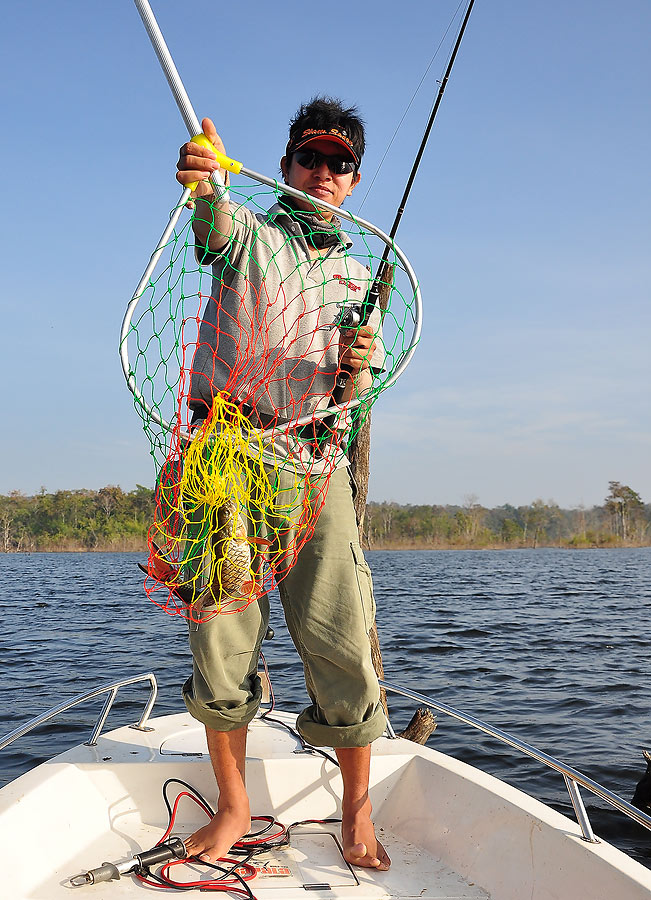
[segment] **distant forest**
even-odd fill
[[[474,496],[467,496],[462,506],[422,505],[402,505],[388,502],[368,504],[364,525],[365,545],[371,549],[533,548],[547,546],[574,548],[634,546],[651,546],[651,504],[645,504],[638,493],[628,486],[611,480],[603,505],[590,508],[561,509],[554,501],[537,499],[527,506],[515,507],[507,504],[491,509],[483,507]],[[153,518],[154,491],[139,485],[134,491],[124,492],[120,487],[108,486],[98,491],[83,490],[63,491],[26,496],[17,491],[0,497],[0,552],[64,551],[137,551],[145,549],[147,530]]]

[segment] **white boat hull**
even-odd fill
[[[584,842],[577,824],[527,795],[478,770],[428,748],[399,739],[380,738],[374,745],[371,794],[376,828],[394,863],[388,873],[349,868],[339,851],[337,826],[312,826],[295,831],[290,848],[264,857],[268,867],[250,885],[257,900],[305,900],[306,892],[330,898],[417,898],[433,900],[651,900],[651,872],[608,844]],[[160,789],[167,778],[184,779],[214,803],[216,790],[202,727],[185,713],[151,720],[151,733],[124,727],[101,736],[96,747],[79,745],[27,773],[0,791],[0,843],[11,860],[3,876],[3,895],[12,900],[70,900],[71,891],[90,900],[142,897],[157,892],[129,876],[113,882],[74,888],[69,883],[70,876],[152,847],[162,836],[168,820]],[[247,757],[247,784],[255,815],[272,815],[285,824],[307,819],[322,819],[340,816],[341,779],[337,768],[323,757],[304,752],[285,728],[258,719],[251,725]],[[188,801],[181,804],[174,834],[185,836],[207,821],[200,810]],[[294,717],[273,713],[293,725]]]

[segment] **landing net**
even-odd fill
[[[368,354],[368,375],[353,382],[348,397],[335,407],[332,394],[340,367],[341,314],[363,304],[387,246],[362,223],[345,221],[339,240],[313,258],[308,248],[317,241],[312,224],[301,224],[277,202],[285,197],[281,191],[247,183],[246,187],[231,186],[227,228],[218,229],[214,207],[202,202],[193,213],[177,208],[172,217],[180,216],[162,246],[156,266],[133,300],[123,329],[122,352],[130,387],[150,445],[157,475],[155,517],[148,534],[149,554],[145,587],[151,600],[168,612],[199,621],[216,614],[238,612],[276,585],[292,567],[302,546],[312,535],[333,471],[346,463],[345,452],[381,392],[395,380],[413,349],[418,314],[415,284],[398,249],[390,246],[387,309],[374,308],[367,322],[375,337]],[[225,247],[215,256],[195,247],[192,219],[201,215]]]

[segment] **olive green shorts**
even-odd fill
[[[387,724],[379,701],[379,688],[371,657],[368,634],[376,615],[370,571],[360,547],[348,469],[338,469],[331,476],[325,502],[311,539],[303,546],[293,567],[280,582],[279,591],[287,625],[304,667],[305,683],[312,704],[299,715],[297,726],[305,741],[316,746],[363,747],[382,734]],[[261,700],[261,687],[257,672],[260,647],[268,626],[269,604],[266,595],[240,612],[216,616],[200,624],[190,623],[190,645],[193,656],[193,674],[183,687],[184,702],[192,716],[216,731],[230,731],[244,726],[254,718]]]

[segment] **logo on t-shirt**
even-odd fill
[[[357,285],[350,281],[347,281],[344,276],[338,274],[334,274],[332,278],[340,281],[348,288],[354,291],[358,291],[361,289],[359,285]]]

